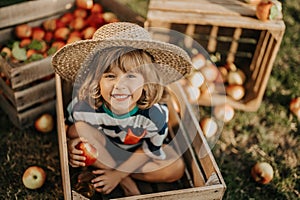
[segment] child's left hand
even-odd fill
[[[97,191],[102,193],[104,194],[108,194],[120,183],[122,179],[121,172],[114,170],[104,170],[101,169],[93,171],[94,174],[98,175],[100,176],[98,176],[92,180],[92,182]]]

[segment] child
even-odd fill
[[[184,163],[180,157],[169,144],[164,144],[168,131],[167,125],[168,121],[168,108],[164,105],[158,104],[163,94],[166,85],[179,79],[190,71],[191,63],[187,54],[180,48],[174,45],[153,40],[145,29],[135,24],[123,22],[117,22],[105,25],[98,29],[91,40],[84,40],[67,45],[55,54],[52,61],[55,70],[61,77],[74,82],[75,88],[79,88],[69,107],[70,111],[70,121],[73,122],[67,132],[69,140],[68,144],[69,160],[72,167],[84,166],[82,151],[75,148],[78,143],[82,141],[90,143],[95,146],[99,154],[97,161],[93,164],[95,177],[91,181],[96,190],[108,195],[119,183],[124,190],[126,196],[141,194],[132,178],[152,182],[172,182],[178,180],[184,174]]]

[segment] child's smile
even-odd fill
[[[117,114],[123,114],[127,113],[135,107],[142,94],[143,89],[144,81],[142,74],[135,72],[129,71],[124,73],[119,67],[114,67],[108,72],[104,73],[99,83],[100,85],[101,94],[106,103],[106,104],[111,111]]]

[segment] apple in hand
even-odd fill
[[[54,120],[51,114],[47,113],[45,113],[43,114],[35,120],[34,125],[35,129],[38,131],[43,133],[47,133],[52,131],[54,127]]]
[[[44,183],[46,179],[46,172],[40,167],[36,166],[32,166],[28,168],[27,168],[24,173],[22,177],[22,181],[25,187],[29,189],[37,189],[41,187]]]
[[[86,158],[84,162],[85,164],[85,166],[89,166],[93,164],[97,159],[98,155],[98,152],[96,148],[92,145],[86,142],[82,142],[78,143],[75,147],[75,148],[83,151],[83,153],[82,155]]]
[[[258,162],[252,167],[251,171],[251,175],[254,180],[259,183],[266,184],[268,184],[273,178],[274,172],[272,167],[269,163],[265,162]]]

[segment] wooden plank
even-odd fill
[[[0,58],[0,71],[4,72],[4,73],[10,80],[12,89],[15,89],[25,85],[32,82],[33,81],[40,79],[49,75],[54,74],[53,67],[52,69],[51,62],[51,56],[47,57],[47,58],[33,62],[29,63],[25,65],[13,66],[13,65],[9,63],[1,57]]]
[[[37,107],[34,107],[29,109],[22,112],[21,113],[17,112],[16,108],[12,106],[9,102],[3,95],[4,94],[0,94],[0,105],[3,110],[7,113],[9,113],[8,116],[14,125],[18,128],[22,128],[31,126],[36,118],[41,114],[45,112],[53,112],[53,111],[55,107],[55,100],[51,100]]]
[[[23,23],[27,23],[28,22],[36,19],[45,17],[70,10],[75,0],[65,0],[61,1],[55,0],[39,0],[35,1],[30,1],[17,4],[0,8],[0,29],[3,28]]]
[[[55,96],[55,79],[53,78],[51,79],[43,82],[34,86],[23,89],[24,90],[16,91],[12,90],[1,78],[0,81],[0,85],[2,89],[3,94],[8,98],[17,111],[21,111],[37,103],[46,101],[47,99],[54,98]]]
[[[115,198],[115,200],[134,200],[143,199],[168,200],[172,200],[176,199],[185,200],[196,200],[194,199],[201,200],[211,200],[222,199],[224,193],[224,189],[222,185],[213,185],[211,186],[207,186],[177,190],[147,194],[120,198]]]
[[[220,177],[222,177],[218,167],[214,158],[204,135],[203,134],[195,115],[187,98],[180,83],[176,82],[170,86],[173,92],[174,91],[178,96],[178,98],[180,102],[180,105],[184,106],[181,110],[184,114],[182,118],[182,122],[184,123],[187,128],[187,134],[193,142],[193,147],[196,154],[207,177],[209,177],[214,171]],[[220,178],[221,183],[225,185],[225,181]]]
[[[210,1],[206,0],[190,1],[192,0],[187,1],[173,0],[164,1],[156,0],[152,0],[149,5],[149,9],[154,10],[168,11],[179,12],[188,12],[203,13],[221,15],[231,15],[238,16],[242,15],[247,16],[255,16],[255,7],[241,2],[232,0],[230,1],[226,0],[220,1]]]
[[[56,74],[55,76],[56,84],[56,108],[58,136],[59,150],[60,154],[61,174],[62,178],[62,182],[64,197],[66,199],[72,199],[71,187],[70,178],[68,157],[67,142],[65,125],[63,101],[62,86],[60,77]]]
[[[153,21],[162,21],[170,23],[179,23],[202,24],[200,25],[212,24],[217,26],[232,27],[240,27],[249,29],[260,30],[274,30],[272,31],[284,30],[285,28],[284,22],[280,20],[278,21],[270,21],[264,22],[257,19],[244,16],[228,16],[224,17],[223,15],[218,15],[199,13],[190,13],[192,12],[185,13],[166,11],[153,10],[149,10],[147,16],[147,21],[150,21],[150,23]]]
[[[242,28],[236,28],[233,34],[232,39],[231,45],[229,49],[229,52],[228,52],[226,61],[230,63],[234,63],[235,59],[235,55],[237,52],[239,44],[239,40],[241,36],[242,32]]]

